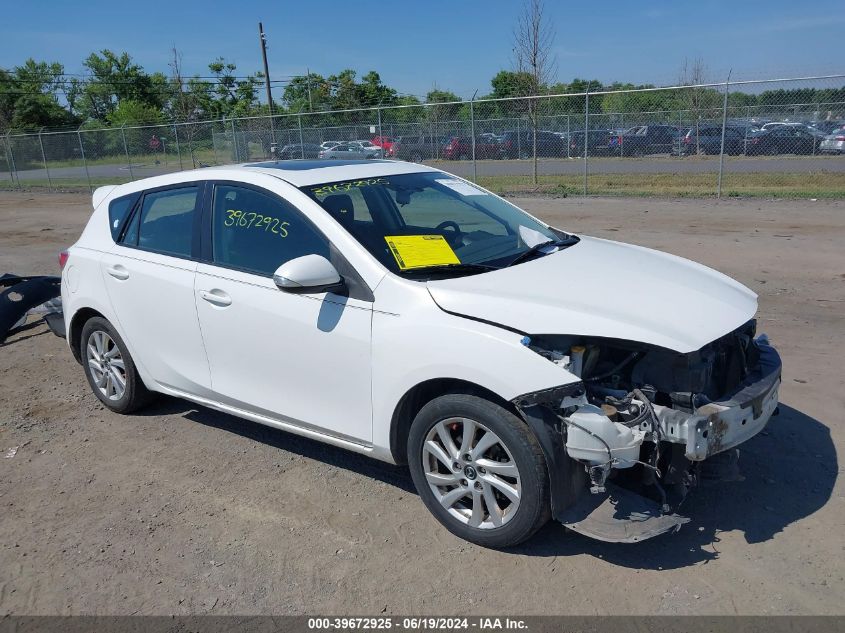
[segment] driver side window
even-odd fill
[[[241,186],[222,184],[214,186],[212,226],[213,260],[215,264],[268,276],[272,275],[280,265],[290,260],[304,255],[315,254],[328,258],[330,254],[328,241],[290,204],[272,194]]]

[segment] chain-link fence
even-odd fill
[[[512,99],[495,99],[303,113],[149,126],[19,134],[10,132],[0,138],[0,187],[93,187],[204,166],[272,159],[377,156],[434,165],[500,192],[539,191],[553,194],[644,195],[745,195],[845,197],[845,75],[626,90],[612,90]]]

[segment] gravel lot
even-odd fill
[[[64,343],[38,324],[12,337],[0,350],[0,614],[334,613],[339,614],[845,614],[845,504],[837,454],[845,447],[845,384],[842,361],[845,333],[845,201],[536,199],[517,201],[549,222],[570,230],[642,244],[695,259],[735,277],[760,294],[760,329],[768,332],[784,359],[781,415],[743,449],[745,481],[697,491],[684,508],[693,520],[679,532],[636,545],[603,545],[550,524],[528,543],[508,553],[486,550],[454,538],[426,513],[405,470],[169,398],[139,415],[123,418],[104,409],[92,394]],[[0,272],[54,273],[57,251],[75,240],[89,213],[88,195],[0,192]],[[624,289],[612,289],[620,301],[627,301]]]

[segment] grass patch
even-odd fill
[[[845,198],[845,173],[754,173],[732,174],[728,173],[723,176],[722,195],[738,197],[825,198]],[[633,174],[593,174],[588,177],[588,194],[610,196],[618,195],[637,196],[693,197],[716,196],[717,178],[716,173],[694,174],[660,173],[652,174]],[[582,195],[584,182],[582,175],[540,175],[538,185],[533,184],[531,175],[506,175],[502,176],[479,176],[478,184],[499,194],[521,194],[534,193],[563,196]]]
[[[828,173],[728,173],[723,176],[722,197],[831,198],[845,198],[845,173]],[[716,195],[717,175],[713,173],[701,174],[680,174],[670,173],[642,174],[593,174],[588,178],[588,194],[605,196],[712,197]],[[534,185],[530,175],[505,175],[501,176],[479,176],[478,184],[497,193],[506,195],[533,194],[563,197],[583,195],[583,175],[540,175],[538,185]],[[21,187],[9,180],[0,180],[0,190],[31,189],[88,190],[89,186],[86,178],[53,178],[52,187],[47,179],[21,180]],[[106,178],[92,177],[92,187],[130,182],[128,172],[124,177]]]

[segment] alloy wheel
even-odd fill
[[[126,390],[126,382],[127,378],[125,364],[119,348],[109,334],[101,330],[94,330],[89,337],[86,348],[86,360],[96,387],[109,400],[116,401],[122,398]]]
[[[439,421],[428,432],[423,446],[421,458],[425,477],[436,500],[455,518],[471,527],[482,529],[500,528],[514,517],[519,507],[522,490],[519,472],[515,461],[502,440],[492,431],[478,422],[467,418],[457,417]]]

